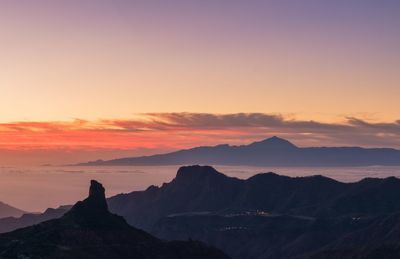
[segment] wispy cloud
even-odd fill
[[[322,145],[331,146],[355,145],[360,146],[384,146],[400,148],[400,121],[386,122],[371,122],[358,118],[351,117],[345,118],[342,123],[331,123],[293,119],[277,114],[251,113],[222,114],[200,113],[146,113],[137,115],[130,119],[105,119],[94,121],[90,121],[78,119],[67,122],[16,122],[0,124],[0,147],[5,148],[77,148],[100,148],[127,149],[145,148],[166,149],[183,148],[200,145],[210,145],[222,143],[241,144],[271,136],[278,135],[288,139],[299,145],[306,146]]]

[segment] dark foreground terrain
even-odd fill
[[[207,246],[199,242],[193,241],[186,242],[182,241],[166,242],[158,239],[143,231],[130,226],[126,222],[121,216],[111,214],[108,210],[103,186],[92,180],[89,197],[85,200],[76,204],[61,218],[48,221],[12,232],[0,235],[0,258],[83,258],[157,258],[180,258],[184,259],[191,258],[230,258],[218,250]]]
[[[400,180],[394,177],[382,179],[367,178],[355,183],[342,183],[322,176],[302,177],[293,178],[272,173],[259,174],[244,180],[228,177],[208,166],[188,166],[179,169],[175,179],[159,187],[151,186],[147,190],[117,195],[106,200],[111,211],[123,217],[130,225],[144,230],[164,240],[198,240],[220,249],[233,258],[242,259],[283,258],[400,258]],[[23,225],[59,217],[70,208],[62,207],[54,210],[49,210],[40,215],[26,215],[20,218],[0,219],[0,232],[11,225],[16,229],[19,223]],[[63,222],[75,213],[73,209],[61,218]]]
[[[150,187],[145,191],[115,196],[108,200],[112,210],[125,217],[131,225],[139,226],[162,238],[185,240],[189,238],[202,241],[219,248],[234,258],[383,258],[400,258],[400,180],[394,177],[383,179],[368,178],[355,183],[343,183],[321,176],[291,178],[270,173],[256,175],[246,180],[242,180],[225,176],[211,167],[194,166],[180,168],[175,179],[171,182],[160,187]]]

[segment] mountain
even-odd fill
[[[343,216],[368,216],[392,213],[400,210],[400,179],[392,177],[381,179],[367,178],[355,183],[343,183],[323,176],[295,177],[282,176],[272,173],[259,174],[244,180],[226,176],[209,166],[187,166],[179,169],[175,178],[169,183],[165,183],[161,187],[151,186],[147,190],[117,195],[108,199],[110,210],[124,217],[130,224],[150,231],[156,222],[165,217],[171,215],[193,213],[218,213],[263,211],[272,214],[278,215],[285,214],[324,218]]]
[[[180,168],[172,181],[159,187],[151,186],[145,190],[117,195],[106,200],[110,211],[124,217],[130,225],[147,231],[158,238],[166,240],[199,240],[223,251],[233,258],[248,259],[325,258],[399,258],[397,252],[400,241],[400,179],[393,177],[383,179],[367,178],[355,183],[343,183],[323,176],[291,177],[268,173],[259,174],[244,180],[226,176],[209,166],[186,166]],[[61,213],[60,208],[52,212],[59,218]],[[6,222],[0,221],[0,230]],[[382,257],[392,253],[394,257]]]
[[[311,254],[317,258],[327,258],[323,256],[317,257],[318,251],[324,247],[352,233],[362,229],[364,226],[372,224],[373,220],[368,218],[360,220],[356,220],[347,217],[329,218],[322,219],[318,218],[286,215],[273,215],[258,213],[234,213],[224,214],[201,215],[175,215],[163,218],[153,228],[152,233],[161,238],[168,239],[178,239],[185,240],[189,238],[202,241],[219,248],[229,254],[232,258],[249,259],[282,259],[303,257],[307,259]]]
[[[52,219],[58,218],[64,215],[72,206],[61,206],[55,209],[51,208],[47,209],[45,212],[41,213],[34,214],[30,213],[26,213],[19,217],[6,217],[0,219],[0,233],[4,233],[12,231],[21,228],[29,226],[43,222]]]
[[[123,218],[109,212],[105,197],[105,191],[102,185],[92,180],[88,198],[75,204],[71,209],[60,218],[44,222],[36,225],[0,235],[0,258],[83,258],[87,259],[94,258],[172,258],[177,259],[182,258],[230,258],[218,250],[207,246],[199,242],[191,241],[182,241],[166,242],[154,237],[139,229],[129,226]]]
[[[125,158],[104,161],[100,160],[78,164],[79,166],[124,165],[169,165],[202,164],[235,165],[264,166],[361,166],[384,165],[400,165],[400,150],[385,148],[336,147],[308,147],[306,148],[298,147],[286,140],[277,137],[273,137],[262,141],[240,146],[221,145],[210,147],[200,147],[163,154],[149,156]]]
[[[1,218],[10,217],[18,217],[26,213],[26,212],[17,208],[11,206],[2,202],[0,202],[0,220]]]
[[[277,259],[316,256],[315,258],[326,258],[315,253],[349,235],[365,229],[364,235],[375,236],[375,232],[368,229],[388,215],[396,214],[400,209],[400,179],[392,177],[381,179],[367,178],[355,183],[342,183],[322,176],[300,177],[293,178],[272,173],[259,174],[244,180],[228,177],[207,166],[180,167],[174,180],[159,187],[151,186],[146,191],[117,195],[108,200],[111,210],[125,217],[130,224],[142,228],[163,239],[178,240],[194,239],[203,241],[222,250],[234,258],[266,258]],[[385,239],[378,236],[374,241],[379,245],[385,245]],[[400,244],[400,230],[397,238]]]
[[[378,258],[395,259],[400,258],[400,212],[383,216],[375,220],[370,224],[356,231],[349,233],[328,245],[309,255],[305,258],[317,259],[320,258],[333,259],[338,258],[349,259]]]
[[[117,195],[108,199],[109,207],[112,212],[122,216],[132,225],[150,231],[157,221],[169,215],[195,212],[196,213],[206,213],[224,211],[252,211],[259,210],[274,213],[296,213],[309,215],[320,214],[340,214],[342,209],[340,205],[334,204],[338,209],[334,211],[325,208],[324,204],[329,207],[328,202],[334,203],[335,198],[346,199],[346,195],[340,196],[350,189],[353,184],[344,184],[328,178],[320,176],[292,178],[271,173],[259,174],[245,180],[229,177],[208,166],[187,166],[179,168],[175,178],[169,183],[165,183],[161,187],[151,186],[144,191],[136,191],[126,194]],[[66,208],[48,209],[44,214],[34,215],[29,214],[18,218],[12,218],[0,219],[0,232],[8,231],[34,224],[53,218],[58,218],[66,212]],[[362,197],[362,190],[368,191],[368,187],[358,189],[354,187],[352,197]],[[372,179],[364,182],[368,185],[378,185],[383,181],[379,179]],[[358,209],[349,205],[347,210]],[[390,206],[398,203],[396,199]],[[397,197],[393,196],[388,203]],[[377,194],[382,193],[378,191],[372,193]],[[372,211],[375,204],[371,204]]]
[[[360,217],[313,218],[285,215],[237,214],[215,215],[175,215],[164,218],[157,223],[153,229],[153,234],[165,239],[185,239],[189,238],[200,240],[223,250],[233,258],[248,259],[285,259],[289,258],[326,259],[382,259],[395,259],[400,258],[400,212],[372,217]]]

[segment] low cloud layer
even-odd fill
[[[342,123],[325,123],[321,122],[291,119],[281,115],[257,113],[218,114],[201,113],[148,113],[135,115],[133,119],[114,119],[91,121],[77,119],[69,122],[22,122],[0,123],[0,150],[66,150],[112,150],[129,150],[154,150],[154,152],[184,148],[201,145],[213,145],[225,143],[232,144],[243,144],[276,135],[287,139],[300,146],[344,146],[387,147],[400,148],[400,120],[391,122],[371,122],[352,117],[345,118]]]

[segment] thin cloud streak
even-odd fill
[[[236,144],[242,144],[274,135],[278,135],[288,139],[301,146],[351,146],[388,147],[400,148],[400,121],[388,122],[370,122],[357,118],[351,117],[345,118],[344,123],[327,123],[315,121],[297,120],[277,114],[253,113],[222,114],[202,113],[145,113],[138,114],[132,119],[105,119],[94,121],[78,119],[68,122],[16,122],[0,124],[0,148],[25,149],[37,148],[42,149],[61,148],[65,147],[78,149],[93,148],[121,149],[121,150],[141,148],[160,149],[175,149],[201,145],[211,145],[223,143]]]

